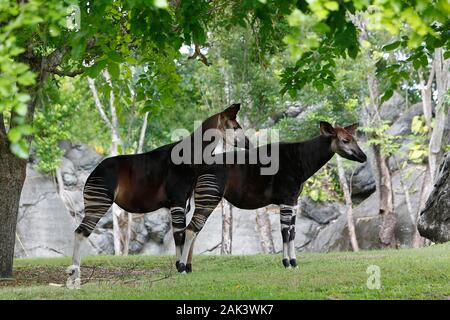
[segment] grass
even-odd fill
[[[0,282],[0,299],[224,299],[228,300],[233,299],[450,299],[450,243],[419,249],[385,250],[379,251],[320,253],[300,253],[298,257],[299,269],[284,269],[281,264],[281,255],[227,256],[202,256],[198,255],[194,257],[194,273],[186,275],[177,274],[173,266],[174,258],[170,256],[139,256],[119,257],[107,256],[85,257],[82,262],[82,275],[84,283],[81,290],[70,290],[53,284],[64,284],[66,278],[65,269],[70,263],[70,258],[34,259],[16,259],[15,264],[15,281]],[[366,271],[370,265],[379,266],[381,273],[381,289],[369,290],[366,284],[369,275]]]

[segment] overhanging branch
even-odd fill
[[[202,53],[200,48],[198,44],[195,44],[194,54],[191,56],[187,58],[190,59],[194,59],[199,58],[200,61],[207,66],[211,65],[208,61],[205,55]]]

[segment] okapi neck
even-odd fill
[[[301,177],[303,183],[305,181],[315,173],[322,167],[333,157],[334,153],[331,148],[331,144],[332,140],[331,137],[326,137],[321,135],[316,137],[309,140],[298,143],[298,151],[299,161],[301,168]]]

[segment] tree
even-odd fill
[[[270,1],[212,1],[194,0],[172,1],[159,0],[152,2],[131,0],[83,2],[78,6],[66,6],[64,2],[39,0],[21,1],[6,0],[0,4],[0,126],[0,150],[2,154],[0,173],[0,188],[14,191],[12,196],[0,198],[0,219],[5,222],[0,229],[0,236],[2,240],[0,276],[11,277],[15,224],[20,191],[23,184],[28,148],[32,138],[31,125],[35,109],[39,104],[39,95],[45,94],[43,83],[58,76],[73,76],[84,74],[94,79],[106,68],[114,81],[126,67],[125,63],[141,62],[168,56],[174,58],[166,65],[173,68],[180,59],[179,48],[184,44],[196,48],[192,57],[205,63],[209,59],[201,50],[208,45],[207,33],[216,30],[228,30],[238,25],[250,29],[255,44],[250,54],[259,63],[264,66],[273,55],[287,48],[294,59],[290,66],[281,68],[283,91],[295,96],[308,83],[320,90],[336,80],[336,61],[340,58],[355,58],[360,50],[358,31],[350,17],[357,11],[366,12],[372,29],[387,30],[398,40],[389,46],[411,47],[418,53],[412,60],[416,61],[424,49],[449,48],[448,31],[450,7],[447,0],[425,1],[370,1],[352,0],[338,1],[326,0],[308,1],[304,0]],[[392,87],[404,76],[394,66],[390,75]],[[393,91],[390,87],[383,95],[383,99],[389,98]],[[66,17],[78,23],[66,25]],[[103,95],[110,95],[106,85]]]
[[[347,223],[349,234],[351,244],[352,248],[355,252],[359,251],[359,247],[356,235],[354,222],[353,219],[353,206],[350,192],[346,178],[344,169],[341,157],[337,154],[337,163],[338,169],[339,179],[344,196],[345,201],[347,208]]]

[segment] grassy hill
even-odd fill
[[[322,253],[302,253],[298,255],[299,269],[284,269],[281,264],[281,255],[229,256],[194,256],[194,274],[182,275],[175,272],[172,256],[134,256],[124,257],[100,256],[84,258],[82,268],[83,284],[81,290],[71,290],[57,286],[63,284],[66,278],[65,269],[70,263],[70,258],[38,259],[18,259],[15,263],[15,281],[0,282],[0,299],[450,299],[450,243],[419,249],[387,250],[381,251]],[[381,289],[368,289],[366,283],[369,276],[366,269],[372,265],[379,266],[381,273]]]

